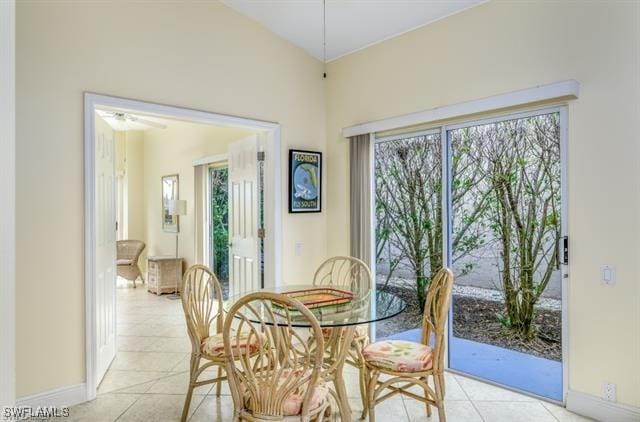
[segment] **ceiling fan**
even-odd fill
[[[97,110],[98,114],[102,117],[106,119],[113,119],[124,124],[130,123],[134,123],[154,128],[161,129],[166,129],[166,125],[150,120],[140,117],[130,113],[115,111],[107,111]]]

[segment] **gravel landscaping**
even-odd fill
[[[537,306],[536,324],[539,334],[531,340],[520,339],[499,323],[496,314],[505,311],[501,295],[499,291],[466,286],[454,286],[453,299],[454,324],[453,328],[455,337],[476,341],[514,350],[557,361],[561,361],[561,302],[555,299],[543,298]],[[421,316],[414,289],[407,283],[394,283],[386,286],[387,290],[403,298],[407,303],[407,309],[398,316],[381,322],[377,324],[377,337],[382,338],[401,332],[421,327]],[[384,286],[378,284],[379,289]]]

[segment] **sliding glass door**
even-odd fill
[[[559,246],[562,233],[562,172],[560,111],[460,125],[446,130],[449,153],[449,263],[456,276],[449,339],[449,366],[453,369],[552,399],[562,400],[562,276]]]
[[[375,146],[376,258],[377,290],[389,291],[403,298],[409,307],[400,315],[389,320],[376,324],[376,337],[419,341],[425,292],[433,274],[443,265],[442,192],[442,146],[440,130],[435,130],[377,139]]]
[[[376,337],[418,340],[424,294],[433,273],[444,265],[451,267],[456,275],[449,327],[449,367],[454,370],[561,402],[563,390],[562,339],[562,286],[566,281],[559,246],[564,233],[563,192],[563,169],[564,109],[559,108],[436,128],[428,131],[378,138],[375,145],[376,251],[377,288],[390,290],[406,299],[410,307],[401,316],[377,325]]]

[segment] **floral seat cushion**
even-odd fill
[[[264,338],[262,335],[258,336],[254,334],[250,336],[248,332],[239,333],[239,335],[234,332],[232,335],[231,344],[232,348],[239,347],[241,353],[247,353],[251,354],[257,351],[260,344],[264,342]],[[224,347],[224,342],[222,333],[218,333],[203,340],[201,344],[201,350],[204,355],[216,358],[224,358],[225,354]],[[238,345],[238,335],[240,340]]]
[[[397,372],[418,372],[427,370],[432,367],[432,349],[424,344],[400,340],[388,340],[374,343],[367,345],[363,350],[363,357],[367,363],[376,367]]]
[[[283,416],[292,416],[301,415],[303,403],[308,386],[307,382],[287,395],[282,404]],[[322,381],[318,381],[310,399],[309,404],[310,413],[312,414],[321,406],[327,402],[329,395],[329,389],[326,383]],[[305,371],[297,370],[295,376],[299,378],[310,375],[310,370]],[[245,404],[248,409],[253,409],[249,394],[245,392]],[[285,382],[291,373],[289,370],[285,370],[280,376],[281,382]]]

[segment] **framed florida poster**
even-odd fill
[[[298,150],[289,150],[289,213],[298,213],[321,212],[321,203],[322,159],[322,154],[318,152]]]

